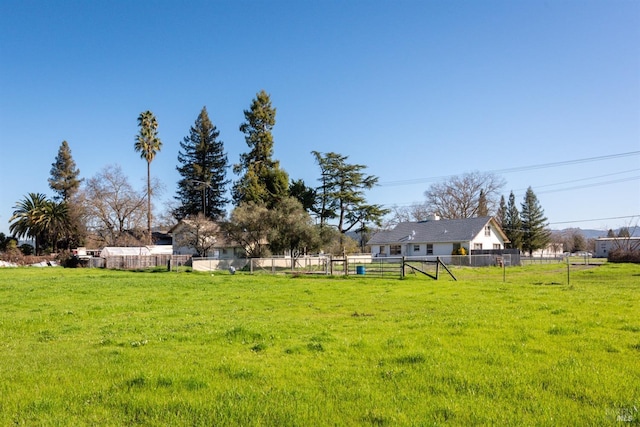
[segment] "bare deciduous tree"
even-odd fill
[[[187,247],[195,249],[197,256],[207,256],[208,252],[212,249],[218,240],[218,236],[220,233],[220,229],[218,225],[200,212],[196,216],[183,220],[187,226],[182,234],[181,232],[176,242],[178,247]]]
[[[390,215],[387,221],[383,224],[383,228],[390,229],[402,222],[414,222],[427,220],[431,215],[429,208],[425,203],[415,203],[408,206],[392,206]]]
[[[86,181],[82,196],[85,208],[88,229],[95,239],[106,246],[114,246],[119,245],[123,246],[140,244],[145,236],[145,220],[147,219],[146,192],[135,190],[130,184],[119,165],[110,165],[105,167],[95,176]]]
[[[233,210],[228,221],[221,224],[225,238],[229,241],[233,241],[238,243],[244,247],[248,257],[262,257],[270,254],[268,250],[267,243],[268,234],[271,228],[269,220],[269,210],[265,203],[243,202]]]
[[[486,199],[486,207],[489,215],[495,213],[499,198],[499,194],[505,183],[504,179],[492,173],[484,173],[476,171],[452,177],[445,181],[431,185],[425,192],[426,204],[430,213],[445,219],[459,219],[477,216],[481,191]]]

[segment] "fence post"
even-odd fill
[[[436,280],[440,279],[439,278],[439,269],[441,261],[439,255],[436,259]]]
[[[504,256],[502,257],[503,275],[503,283],[506,282],[506,260]]]
[[[404,278],[405,276],[405,258],[406,257],[402,256],[401,261],[401,278]]]

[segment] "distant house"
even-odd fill
[[[216,223],[211,223],[215,230],[208,235],[214,235],[211,248],[205,256],[216,259],[227,259],[242,258],[246,256],[246,251],[241,245],[235,242],[231,242],[226,240],[220,231],[220,226]],[[194,247],[190,245],[186,245],[185,242],[193,240],[193,236],[196,225],[195,221],[187,219],[182,219],[173,227],[168,232],[172,236],[173,246],[173,253],[177,255],[193,255],[197,253]]]
[[[504,232],[493,217],[480,217],[464,219],[444,220],[435,217],[431,220],[416,222],[401,222],[392,230],[377,232],[367,243],[371,248],[372,256],[439,256],[450,255],[461,247],[470,255],[473,251],[500,250],[505,249],[505,243],[509,242]]]
[[[619,249],[627,251],[640,250],[640,237],[604,237],[596,239],[595,257],[603,258],[607,258],[611,251]]]
[[[564,253],[563,245],[562,243],[558,243],[550,242],[543,248],[538,249],[532,252],[531,257],[539,257],[543,258],[548,257],[562,257]]]

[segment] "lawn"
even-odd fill
[[[129,272],[94,269],[0,269],[0,425],[231,425],[254,426],[369,425],[617,425],[640,425],[640,266],[607,264],[571,272],[570,285],[563,265],[547,265],[507,268],[505,277],[501,268],[456,268],[457,280],[434,281],[418,273],[402,280],[352,276],[348,278],[159,272]]]

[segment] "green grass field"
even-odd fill
[[[354,276],[347,278],[158,272],[132,272],[79,269],[0,269],[0,425],[156,425],[316,426],[321,425],[514,425],[639,425],[640,417],[640,266],[608,264],[571,272],[571,285],[566,285],[566,270],[561,264],[508,268],[505,280],[501,268],[455,269],[458,280],[434,281],[422,275],[409,275],[403,280]]]

